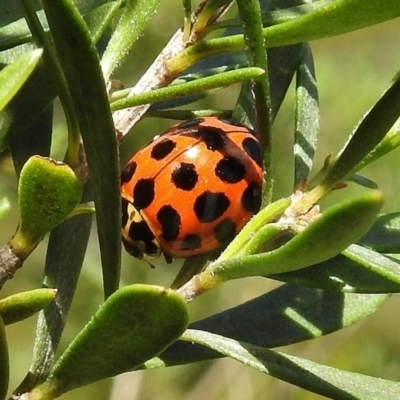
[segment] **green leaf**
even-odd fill
[[[313,161],[317,143],[317,137],[319,130],[319,112],[318,91],[315,74],[313,58],[310,46],[305,44],[303,47],[302,59],[297,71],[296,88],[296,103],[295,126],[295,142],[294,146],[295,168],[294,187],[296,188],[306,182],[313,165]]]
[[[53,128],[53,107],[51,106],[35,118],[37,119],[31,123],[21,134],[13,135],[10,142],[10,147],[15,171],[18,177],[19,177],[23,167],[30,157],[36,155],[44,157],[49,157],[51,148]]]
[[[56,96],[57,95],[53,79],[42,63],[39,63],[25,84],[8,105],[0,114],[0,152],[9,146],[10,139],[14,137],[16,141],[21,142],[28,140],[32,141],[31,132],[26,130],[33,122],[37,120],[41,113],[49,107]],[[105,19],[110,17],[116,6],[113,2],[98,9],[90,10],[96,3],[104,3],[104,0],[90,1],[84,0],[77,2],[87,14],[85,16],[88,28],[94,36],[93,40],[99,36],[106,27],[104,20],[100,20],[99,15],[104,15]],[[0,53],[2,57],[1,61],[5,63],[9,63],[25,52],[32,50],[30,45],[20,46],[8,52]],[[31,34],[28,29],[24,18],[19,21],[29,37],[27,40],[31,40]],[[0,44],[3,37],[0,30]],[[43,13],[38,12],[39,19]],[[47,26],[47,21],[44,27],[44,30]],[[39,154],[45,156],[41,151]],[[7,5],[12,4],[7,1]],[[19,135],[23,132],[23,136]],[[0,6],[0,13],[2,9]]]
[[[90,175],[96,209],[96,215],[103,272],[103,283],[106,298],[119,287],[119,281],[121,249],[119,179],[116,135],[108,101],[106,87],[102,74],[96,49],[91,39],[85,23],[71,0],[44,0],[43,3],[61,66],[66,79],[75,110],[80,132],[83,139]]]
[[[25,16],[21,8],[18,3],[12,3],[7,0],[0,1],[0,51],[6,50],[28,42],[32,40],[32,35],[26,23]],[[99,30],[92,23],[99,23],[104,26],[105,21],[111,21],[106,15],[112,12],[111,10],[117,6],[118,1],[96,0],[76,0],[74,2],[78,9],[83,13],[88,24],[89,29],[94,32]],[[39,2],[36,2],[37,15],[43,28],[47,31],[48,25],[43,11],[40,6]],[[100,17],[100,13],[104,16],[102,21],[94,15]]]
[[[162,0],[128,0],[123,11],[121,16],[104,53],[101,62],[105,78],[107,81],[113,72],[127,56],[132,46],[139,37],[153,15],[161,1]]]
[[[268,49],[269,76],[271,89],[271,97],[272,117],[274,119],[281,105],[289,87],[295,72],[301,59],[302,49],[302,45],[295,45],[282,48]],[[203,60],[186,71],[185,74],[174,81],[174,85],[183,83],[233,70],[237,70],[246,67],[247,63],[242,53],[231,53],[227,54],[220,54],[208,59]],[[251,85],[244,82],[239,98],[234,111],[233,120],[241,122],[247,126],[254,128],[256,120],[251,91]],[[159,109],[191,103],[199,99],[199,95],[192,95],[177,99],[153,104],[152,109]],[[175,110],[167,110],[173,112],[178,112]]]
[[[111,22],[116,15],[121,5],[121,0],[115,1],[110,1],[95,8],[90,11],[90,12],[83,14],[83,16],[90,32],[93,42],[96,43],[100,40],[102,36],[110,26]]]
[[[0,315],[6,325],[18,322],[34,315],[46,307],[55,297],[57,290],[55,289],[50,289],[44,288],[42,289],[37,289],[12,295],[0,300]]]
[[[156,355],[181,336],[188,324],[188,311],[185,302],[176,292],[162,287],[145,285],[132,285],[121,289],[112,294],[70,345],[51,371],[47,380],[32,390],[32,399],[39,395],[45,398],[51,398],[74,388],[89,384],[95,381],[116,375],[130,370]]]
[[[367,156],[362,159],[355,169],[360,170],[366,166],[377,160],[381,158],[385,155],[394,150],[400,146],[400,119],[398,119],[387,133],[382,140]]]
[[[279,227],[270,225],[269,223],[281,216],[284,212],[291,204],[291,198],[283,198],[270,204],[264,208],[251,219],[236,236],[233,240],[220,255],[217,260],[219,262],[235,257],[245,255],[252,255],[267,239],[265,234],[259,235],[261,234],[255,235],[254,233],[269,227],[275,229],[275,232],[279,233],[280,231]]]
[[[359,244],[379,252],[386,253],[400,253],[400,212],[393,212],[395,213],[382,214],[377,218],[369,231],[360,239]]]
[[[356,174],[349,178],[349,181],[353,182],[357,184],[366,188],[373,189],[378,189],[379,187],[375,182],[363,176]]]
[[[334,206],[329,209],[308,225],[305,229],[279,248],[270,252],[243,257],[212,263],[198,278],[203,281],[207,280],[224,281],[249,276],[266,275],[300,269],[326,260],[338,254],[351,244],[357,241],[371,226],[383,204],[383,198],[380,191],[370,191]]]
[[[92,223],[92,214],[82,214],[68,219],[50,233],[45,265],[43,286],[57,288],[56,299],[43,312],[39,313],[36,331],[36,335],[31,366],[27,378],[24,382],[30,389],[40,381],[44,380],[53,364],[74,295],[81,270],[86,251]],[[87,184],[84,190],[84,201],[89,195],[89,188]]]
[[[350,400],[360,399],[367,400],[392,400],[400,396],[400,383],[350,372],[344,371],[283,353],[261,348],[247,343],[243,343],[207,332],[187,330],[183,336],[184,340],[206,346],[261,372],[331,399]]]
[[[280,48],[268,48],[268,66],[270,82],[272,117],[274,120],[286,96],[288,90],[293,79],[294,74],[301,64],[303,58],[304,44],[300,44],[296,45],[293,45]]]
[[[237,0],[237,6],[242,22],[246,46],[248,63],[250,67],[257,67],[263,69],[266,73],[254,79],[252,83],[252,91],[254,98],[253,104],[255,105],[256,111],[256,124],[260,139],[260,143],[262,155],[264,176],[263,177],[262,204],[265,206],[271,202],[274,181],[272,159],[272,116],[271,101],[266,45],[263,35],[262,29],[261,10],[259,1],[255,0]]]
[[[214,16],[218,9],[225,8],[231,0],[210,0],[201,5],[195,12],[196,17],[194,18],[193,25],[190,30],[196,34],[194,35],[203,35],[203,31],[206,29],[208,24],[212,26],[212,23],[209,24],[211,18]],[[188,29],[190,28],[191,22],[190,10],[191,8],[190,1],[184,0],[183,4],[185,11],[185,15],[188,20],[187,22],[189,25]]]
[[[0,400],[6,399],[7,394],[8,390],[9,380],[9,360],[7,340],[6,335],[4,323],[0,315],[0,372],[1,370],[0,377]]]
[[[336,183],[349,177],[357,172],[358,168],[362,166],[362,160],[374,149],[390,130],[400,115],[400,74],[398,74],[394,81],[384,94],[362,120],[352,135],[350,141],[347,143],[334,162],[332,167],[328,172],[321,185],[325,187],[333,187]]]
[[[25,135],[29,136],[30,132],[26,130],[51,104],[56,95],[54,84],[43,64],[39,63],[34,71],[25,84],[8,105],[0,114],[0,151],[2,151],[10,145],[10,140],[22,141],[25,139]]]
[[[254,78],[263,74],[264,73],[263,69],[251,67],[253,68],[244,68],[233,70],[235,71],[222,72],[216,75],[212,75],[202,78],[196,79],[186,83],[180,84],[175,84],[168,87],[158,89],[132,96],[127,97],[123,99],[114,101],[111,105],[112,110],[114,111],[143,104],[153,103],[171,99],[182,96],[189,95],[217,88],[225,87],[246,80]]]
[[[290,19],[286,22],[264,28],[263,32],[267,47],[277,47],[330,37],[360,29],[392,19],[400,17],[400,3],[396,0],[371,0],[367,2],[363,0],[337,0],[327,2],[325,6],[319,7],[317,2],[313,11],[304,13],[304,11],[297,14],[298,18]],[[243,34],[201,41],[189,47],[168,62],[168,67],[172,73],[184,70],[201,59],[220,53],[235,51],[244,49],[245,44]]]
[[[268,276],[270,278],[299,285],[327,290],[335,290],[344,292],[359,293],[393,293],[400,292],[400,262],[358,245],[350,245],[342,254],[331,259],[304,269],[281,274],[276,274]]]
[[[25,82],[32,72],[40,59],[42,53],[42,49],[37,49],[23,55],[18,58],[12,63],[3,68],[0,73],[0,111],[4,108],[19,90]]]
[[[400,16],[400,4],[395,0],[369,0],[367,3],[362,0],[337,0],[327,2],[324,7],[319,7],[317,2],[313,11],[307,13],[301,14],[297,18],[284,23],[265,28],[264,31],[266,40],[274,46],[301,42],[305,42],[326,37],[330,37],[377,24]]]
[[[240,62],[232,58],[228,60],[225,58],[217,56],[218,57],[213,58],[212,62],[205,62],[210,60],[197,64],[191,68],[174,80],[171,86],[179,85],[205,78],[214,76],[231,71],[247,68],[246,62]],[[193,103],[206,95],[205,91],[201,92],[194,92],[196,93],[189,93],[186,95],[175,99],[165,100],[152,104],[150,110],[158,110],[168,108],[173,108],[187,104]],[[117,95],[125,90],[116,92],[111,95],[112,100],[114,95]],[[132,89],[124,89],[129,93]],[[221,85],[215,85],[216,89]],[[194,112],[199,110],[189,110]],[[180,111],[178,110],[168,110],[171,111]],[[220,61],[221,65],[217,62]]]
[[[271,109],[272,120],[274,120],[286,95],[295,72],[301,60],[302,48],[303,45],[296,45],[279,48],[268,49],[268,73],[270,81]],[[251,89],[251,84],[245,83],[242,87],[233,115],[233,119],[240,121],[244,124],[254,129],[256,125],[256,121],[255,110],[253,106],[253,97]],[[211,59],[216,59],[220,58],[229,60],[238,58],[238,53],[230,53],[212,57]],[[199,64],[207,62],[207,59],[200,62]]]
[[[18,3],[12,3],[5,0],[0,1],[0,51],[3,51],[19,45],[26,42],[31,39],[31,35],[24,18],[24,14],[22,9]],[[43,14],[39,10],[40,18],[44,23]]]
[[[81,199],[82,191],[81,185],[72,169],[65,164],[48,158],[43,158],[39,156],[32,156],[23,167],[20,178],[18,190],[18,197],[20,217],[19,224],[17,231],[10,243],[16,254],[27,254],[33,250],[41,239],[50,231],[66,219]]]
[[[270,348],[283,346],[316,338],[341,329],[362,319],[376,311],[389,296],[387,294],[371,295],[343,293],[313,289],[287,284],[270,292],[235,307],[190,324],[189,328],[207,331],[237,340],[251,343],[258,346]],[[147,368],[185,364],[202,360],[211,359],[221,357],[216,352],[206,348],[188,343],[178,341],[165,350],[159,357],[146,363]]]

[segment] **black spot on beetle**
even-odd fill
[[[138,244],[127,242],[129,241],[124,240],[124,244],[126,249],[129,254],[135,257],[139,258],[143,258],[143,250],[140,249],[144,247],[144,253],[150,256],[159,254],[159,247],[156,239],[153,233],[148,226],[145,221],[140,221],[138,222],[132,222],[129,228],[129,236],[132,241],[138,243]],[[142,246],[139,245],[141,242]]]
[[[136,184],[133,190],[132,197],[133,195],[133,204],[136,209],[139,210],[143,209],[149,206],[153,202],[155,195],[154,180],[150,178],[145,179],[140,179]]]
[[[251,137],[247,137],[243,140],[242,145],[244,150],[247,155],[252,159],[261,167],[262,167],[262,163],[260,146],[258,141],[255,139]]]
[[[202,123],[206,122],[206,118],[198,118],[196,119],[188,120],[181,123],[175,127],[180,130],[192,134],[199,139],[204,142],[208,150],[216,151],[220,150],[224,148],[226,144],[225,132],[221,129],[213,126],[201,125]]]
[[[189,234],[187,235],[186,235],[181,244],[180,249],[183,250],[193,250],[197,249],[201,247],[201,238],[199,235],[195,234]]]
[[[261,204],[261,187],[255,182],[251,182],[244,191],[241,198],[241,204],[244,209],[248,211],[253,213],[257,212],[260,208]]]
[[[120,176],[121,184],[124,184],[130,181],[132,178],[135,172],[137,167],[137,163],[134,161],[130,161],[124,168],[121,173],[121,178]]]
[[[179,233],[181,224],[181,219],[179,214],[173,207],[169,205],[164,205],[166,206],[161,207],[157,214],[157,219],[162,227],[162,236],[165,240],[170,241],[175,240]]]
[[[122,213],[121,218],[121,227],[123,228],[127,225],[129,216],[128,211],[129,201],[122,197],[121,200],[121,209]]]
[[[175,168],[171,175],[171,179],[174,184],[176,188],[188,191],[192,190],[198,182],[198,175],[196,171],[195,165],[190,163],[182,163],[177,167]]]
[[[208,150],[214,151],[218,151],[223,149],[226,145],[227,140],[225,134],[225,133],[222,129],[208,126],[200,126],[198,130],[194,132],[195,136],[199,138],[203,142],[204,142]]]
[[[222,244],[227,244],[225,243],[232,241],[235,236],[237,226],[235,222],[229,218],[227,218],[218,223],[218,224],[215,228],[215,236],[218,241]]]
[[[229,156],[221,159],[217,164],[215,168],[215,173],[218,178],[223,182],[232,184],[240,181],[244,178],[246,174],[246,170],[243,164],[235,157]]]
[[[155,238],[154,234],[152,232],[145,221],[141,220],[137,222],[133,221],[130,225],[128,234],[132,241],[140,241],[144,242],[144,243],[153,241]]]
[[[176,142],[170,139],[166,138],[154,145],[151,151],[151,158],[155,159],[155,160],[159,161],[163,159],[169,154],[173,151],[176,146]]]
[[[206,191],[199,195],[196,199],[194,206],[194,211],[199,221],[204,222],[210,222],[214,221],[220,217],[228,208],[230,204],[228,197],[223,193],[215,193],[208,191]]]
[[[156,239],[154,235],[151,231],[146,222],[142,220],[138,222],[132,222],[129,228],[129,235],[130,239],[134,242],[143,243],[144,249],[145,254],[150,255],[159,255],[159,248]],[[142,258],[143,252],[141,251],[139,246],[129,242],[125,245],[126,249],[128,244],[130,249],[127,249],[128,253],[138,258]],[[138,256],[132,253],[136,249],[142,256]]]

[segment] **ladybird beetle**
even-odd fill
[[[127,252],[131,255],[140,259],[159,256],[162,252],[167,262],[171,262],[173,257],[187,257],[209,252],[227,244],[246,223],[260,207],[261,201],[262,172],[260,147],[255,133],[250,129],[240,124],[213,117],[205,117],[185,121],[171,127],[134,155],[121,172],[122,220],[122,239]]]

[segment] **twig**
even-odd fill
[[[166,68],[166,61],[180,53],[185,47],[183,32],[180,28],[173,36],[161,53],[158,56],[150,67],[131,91],[130,90],[129,96],[130,96],[166,86],[177,77]],[[148,109],[151,104],[147,104],[116,111],[113,115],[114,123],[121,141]]]

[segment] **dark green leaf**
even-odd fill
[[[365,177],[358,174],[356,174],[349,178],[349,181],[353,182],[361,186],[372,189],[377,189],[380,187],[375,182]]]
[[[297,357],[261,348],[247,343],[243,343],[206,332],[189,330],[183,336],[185,340],[206,346],[257,370],[305,389],[319,394],[331,399],[344,400],[392,400],[400,396],[400,383],[340,370]]]
[[[103,271],[103,283],[106,297],[116,290],[119,284],[121,243],[119,207],[120,208],[118,167],[117,145],[113,122],[109,106],[106,87],[100,66],[97,52],[88,32],[87,27],[81,16],[70,0],[45,0],[43,3],[59,59],[74,106],[79,127],[84,143],[96,209],[96,215]]]
[[[189,328],[211,332],[237,340],[251,343],[258,346],[272,348],[299,342],[319,337],[343,328],[362,319],[378,309],[389,295],[371,295],[349,294],[305,288],[293,285],[286,284],[266,294],[235,307],[191,324]],[[216,352],[194,344],[178,341],[171,346],[156,359],[146,364],[148,368],[164,364],[169,366],[183,364],[220,357]]]
[[[0,0],[0,51],[2,51],[28,42],[32,40],[32,35],[26,23],[21,7],[17,6],[19,4],[6,0]],[[120,3],[119,1],[95,0],[76,0],[74,2],[78,9],[85,15],[85,19],[88,24],[89,29],[94,33],[93,37],[98,37],[95,32],[101,29],[100,26],[106,26],[110,21],[109,14],[114,14],[113,9],[118,8]],[[48,24],[39,1],[37,1],[37,14],[41,24],[46,31],[48,30]],[[103,17],[100,19],[100,14]]]
[[[400,146],[400,119],[398,119],[384,137],[374,149],[365,157],[360,161],[355,170],[360,170],[366,166],[379,159],[394,150]],[[349,179],[354,180],[354,176]]]
[[[0,0],[0,51],[10,48],[27,41],[30,37],[30,33],[24,19],[24,14],[19,2],[14,2],[6,0]],[[35,2],[36,9],[40,8],[38,2]],[[43,19],[43,13],[42,15],[42,21]]]
[[[10,146],[14,167],[18,177],[24,165],[32,155],[39,155],[43,157],[48,157],[50,153],[52,139],[53,125],[53,108],[52,106],[43,111],[32,124],[27,127],[24,131],[12,136],[10,143]]]
[[[56,96],[55,86],[53,81],[47,70],[42,63],[39,63],[29,79],[6,108],[0,114],[0,152],[9,146],[10,140],[12,138],[19,142],[30,141],[34,141],[38,144],[41,143],[41,139],[32,138],[31,135],[34,134],[34,130],[25,131],[49,106]],[[79,1],[78,3],[87,14],[84,16],[94,40],[102,33],[107,26],[107,22],[117,7],[118,2],[111,2],[92,11],[91,10],[96,4],[96,1]],[[31,50],[31,45],[21,46],[8,52],[0,53],[2,63],[10,63],[22,54]],[[31,34],[26,24],[25,20],[18,21],[23,28],[23,35],[28,35],[31,41]],[[44,156],[49,155],[39,151],[35,153]],[[0,44],[3,37],[0,30]],[[105,0],[99,0],[97,3],[104,3]],[[44,13],[38,13],[39,18]],[[7,1],[7,5],[12,3]],[[100,19],[101,15],[105,19]],[[47,22],[44,27],[47,28]],[[4,11],[1,7],[0,11]]]
[[[292,80],[295,72],[301,60],[302,49],[302,45],[294,45],[285,47],[272,49],[268,49],[268,70],[270,82],[271,101],[272,119],[274,120],[286,95],[287,91]],[[244,85],[240,94],[234,115],[236,119],[241,121],[247,125],[253,127],[255,126],[255,111],[252,105],[251,85]],[[232,54],[222,55],[220,57],[228,57]],[[213,59],[219,57],[215,56]]]
[[[375,221],[370,230],[360,239],[359,243],[376,251],[384,253],[400,253],[400,212],[393,212],[395,213],[384,214],[380,215]]]
[[[29,389],[38,382],[45,378],[54,360],[74,295],[87,247],[92,221],[92,214],[82,214],[69,219],[51,232],[48,245],[45,266],[43,286],[57,289],[56,299],[44,311],[39,314],[36,332],[36,338],[33,353],[33,359],[28,377],[23,384],[30,385]],[[84,190],[85,198],[89,197],[87,186]]]
[[[25,130],[26,136],[33,134],[35,133],[27,129],[50,105],[56,95],[55,89],[52,80],[47,71],[42,63],[40,63],[30,77],[23,87],[0,114],[0,152],[9,146],[12,137],[17,141],[24,141],[24,134],[20,134]],[[42,143],[43,139],[39,139],[37,143]],[[51,143],[46,138],[43,142]],[[35,140],[34,138],[29,138],[30,141]]]
[[[319,111],[318,92],[311,48],[307,44],[303,45],[302,60],[297,70],[296,91],[295,139],[294,149],[295,165],[295,171],[294,184],[295,188],[306,182],[313,165],[313,161],[317,143],[317,136],[319,132]]]

